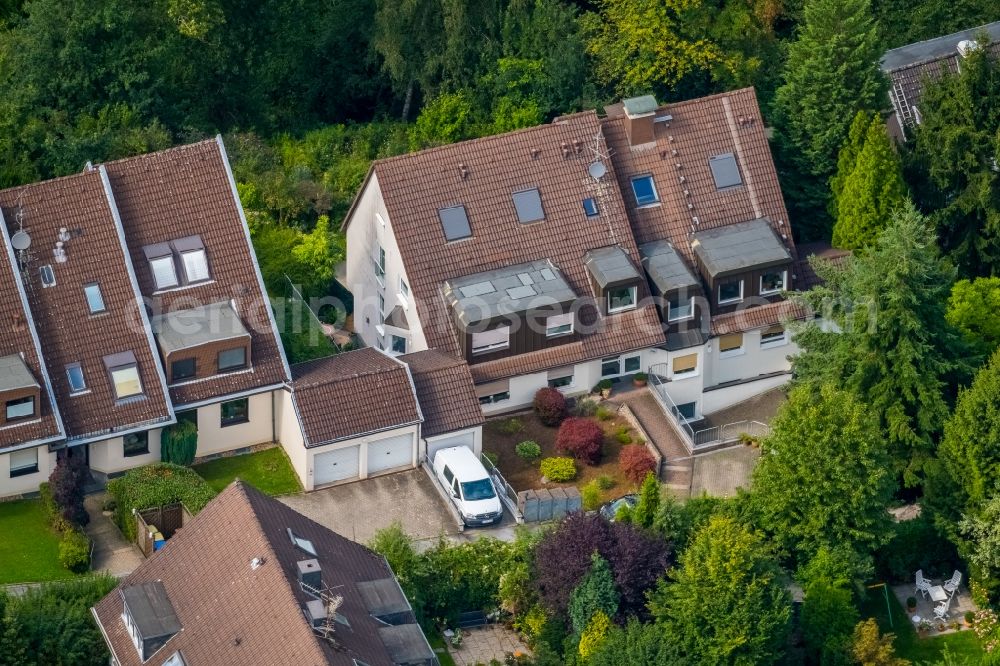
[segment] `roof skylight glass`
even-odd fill
[[[726,153],[710,158],[709,163],[717,189],[723,189],[736,186],[742,184],[742,180],[738,166],[735,157],[732,153]]]
[[[537,188],[530,189],[513,193],[512,197],[520,224],[525,224],[545,219],[539,192]]]
[[[439,209],[439,216],[446,240],[451,241],[463,239],[471,236],[471,230],[468,218],[464,206],[460,205]]]

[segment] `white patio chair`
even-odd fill
[[[934,609],[934,614],[937,619],[943,621],[948,617],[948,611],[950,604],[950,600],[946,600],[939,603]]]
[[[918,570],[915,575],[915,588],[914,592],[920,592],[925,599],[928,598],[931,585],[931,581],[923,577],[922,570]]]
[[[955,570],[950,580],[944,582],[942,586],[949,595],[953,595],[957,590],[962,580],[962,572]]]

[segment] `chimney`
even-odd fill
[[[301,585],[305,587],[307,592],[317,595],[322,588],[321,568],[317,559],[308,559],[297,562],[297,576]]]
[[[655,142],[654,129],[655,115],[657,103],[655,99],[651,94],[639,97],[627,99],[623,101],[625,116],[625,128],[630,147],[636,147]]]

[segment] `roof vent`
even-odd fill
[[[561,144],[561,148],[564,159],[568,157],[570,153],[569,146],[566,142],[562,142]]]
[[[457,166],[459,167],[460,177],[464,180],[467,178],[469,171],[464,164],[461,163]]]
[[[265,559],[261,557],[255,557],[250,561],[251,569],[255,571],[260,568],[265,563]]]
[[[530,152],[532,159],[537,159],[540,151],[536,148],[531,148]]]
[[[697,216],[693,216],[692,219],[692,220],[696,226],[697,225],[700,224],[699,218]]]
[[[56,263],[64,263],[67,261],[67,257],[66,252],[63,246],[64,245],[63,241],[57,241],[54,250],[53,248],[53,253]]]
[[[573,150],[575,154],[579,154],[581,152],[582,146],[582,142],[578,140],[574,140],[573,143]]]
[[[957,50],[960,56],[964,58],[967,57],[971,53],[979,48],[978,42],[974,40],[960,40],[957,45]]]
[[[64,227],[59,229],[58,240],[62,242],[67,242],[70,240],[71,236],[67,228]]]

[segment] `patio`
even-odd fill
[[[514,631],[498,624],[492,624],[481,627],[463,630],[463,638],[459,648],[449,648],[449,653],[457,666],[475,666],[481,664],[490,664],[494,659],[503,664],[507,655],[521,655],[530,656],[531,653]]]
[[[925,634],[918,632],[918,636],[934,636],[969,630],[964,621],[964,616],[967,611],[975,612],[977,608],[971,598],[967,585],[963,579],[951,600],[947,615],[943,623],[935,618],[934,609],[938,603],[918,592],[914,592],[914,583],[893,586],[891,591],[905,610],[907,599],[912,596],[916,598],[917,602],[916,610],[906,614],[915,627],[923,620],[928,620],[931,626]],[[932,586],[940,587],[950,576],[942,578],[931,578]],[[934,590],[938,594],[948,594],[943,590]]]

